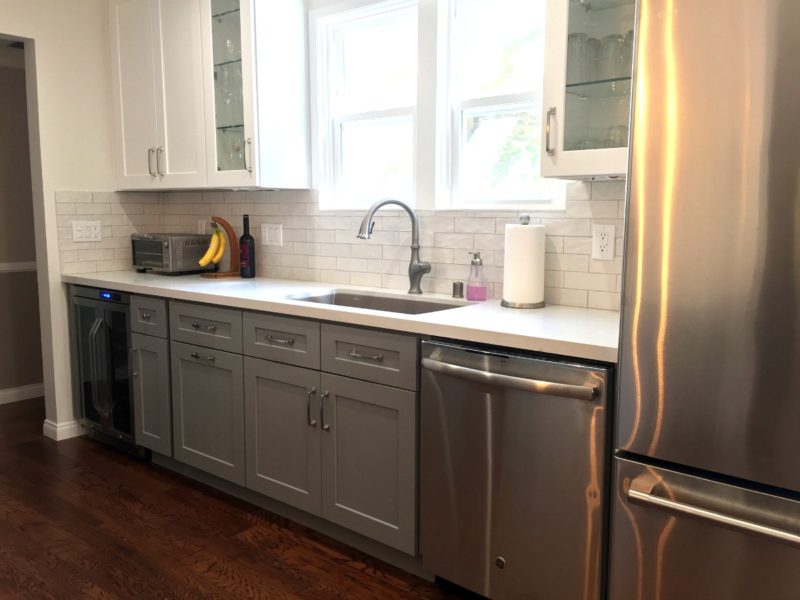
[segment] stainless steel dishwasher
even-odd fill
[[[610,369],[436,342],[422,343],[421,448],[421,550],[425,569],[444,579],[494,599],[593,600],[600,596],[605,515],[604,482],[607,473],[606,430],[606,396]]]

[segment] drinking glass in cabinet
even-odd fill
[[[215,79],[215,115],[217,127],[241,126],[243,122],[243,87],[241,67],[241,62],[235,62],[225,64],[215,67],[214,75]]]
[[[600,59],[598,62],[598,79],[603,80],[613,79],[626,76],[630,76],[630,73],[624,71],[624,54],[625,36],[618,34],[611,34],[602,38]]]
[[[217,129],[217,171],[223,171],[242,170],[245,168],[244,155],[244,132],[243,127],[230,127]]]
[[[212,24],[213,34],[213,58],[215,65],[218,65],[241,59],[241,32],[240,15],[238,8],[219,13],[215,13]]]
[[[587,34],[578,32],[569,34],[568,38],[567,61],[567,83],[571,84],[590,81],[594,79],[596,75],[597,61],[598,57],[599,43],[595,38],[590,38]]]

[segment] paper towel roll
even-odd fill
[[[507,224],[505,230],[504,271],[502,305],[520,308],[536,308],[544,306],[545,229],[543,225]]]

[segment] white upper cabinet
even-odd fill
[[[117,189],[154,189],[200,187],[206,186],[204,111],[203,99],[200,0],[113,0],[110,4],[113,86],[117,151]]]
[[[546,60],[543,98],[541,170],[543,176],[579,179],[598,179],[624,177],[627,171],[632,74],[633,36],[635,17],[634,0],[547,0]]]
[[[304,0],[110,0],[110,9],[114,105],[115,104],[117,188],[122,190],[200,188],[261,188],[304,189],[310,188],[310,169],[308,115],[306,21]]]
[[[308,123],[306,18],[303,0],[202,0],[202,12],[206,145],[209,187],[260,187],[290,189],[310,188],[310,156]]]

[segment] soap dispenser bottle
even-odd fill
[[[483,270],[483,262],[478,251],[469,252],[473,255],[470,267],[470,271],[467,284],[467,291],[466,295],[468,301],[485,301],[487,298],[487,284],[484,277]]]

